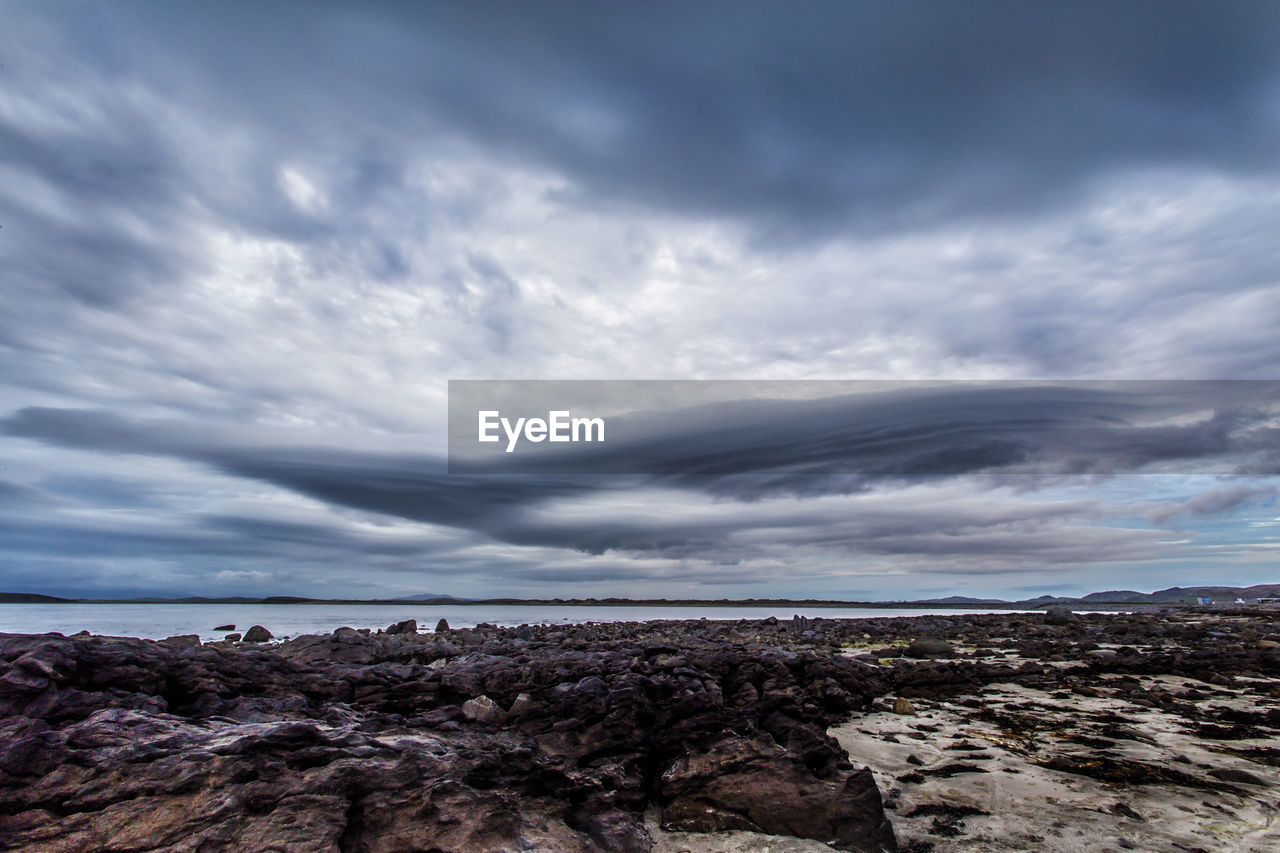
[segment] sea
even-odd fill
[[[266,627],[276,638],[328,633],[340,627],[379,629],[406,619],[417,619],[420,628],[433,629],[442,617],[454,628],[475,626],[484,623],[502,626],[537,625],[564,625],[597,622],[694,619],[731,621],[768,618],[791,619],[796,615],[812,618],[869,619],[910,616],[1021,612],[1004,609],[823,607],[771,606],[722,606],[543,605],[307,604],[152,604],[26,603],[0,605],[0,633],[32,634],[54,632],[70,635],[87,629],[91,634],[157,639],[184,634],[198,634],[202,640],[222,639],[226,632],[214,629],[232,624],[239,633],[256,624]]]

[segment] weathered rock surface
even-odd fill
[[[703,831],[738,826],[829,841],[849,850],[896,850],[871,774],[855,769],[825,728],[887,691],[888,681],[876,668],[836,656],[764,646],[728,647],[688,632],[633,628],[594,631],[534,629],[534,640],[507,641],[504,629],[473,629],[474,645],[458,646],[449,634],[365,634],[348,628],[271,647],[160,643],[122,638],[0,635],[0,848],[31,851],[102,850],[476,851],[480,850],[647,851],[652,847],[643,813],[656,805],[668,826]]]

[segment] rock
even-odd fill
[[[1209,775],[1226,782],[1245,784],[1259,786],[1268,786],[1267,782],[1254,774],[1247,771],[1234,768],[1215,768],[1208,771]]]
[[[251,643],[256,643],[265,642],[273,639],[272,633],[264,627],[260,625],[253,625],[244,635],[244,642]]]
[[[1110,811],[1115,814],[1133,820],[1145,822],[1145,818],[1131,807],[1126,804],[1121,802],[1117,802],[1111,806]]]
[[[497,703],[484,694],[463,703],[462,712],[465,718],[472,721],[499,725],[506,720],[506,715]]]
[[[224,625],[220,625],[212,630],[220,632],[227,631],[234,631],[236,628],[235,624],[226,624]]]
[[[1078,618],[1074,612],[1068,607],[1062,606],[1051,606],[1046,609],[1044,620],[1046,624],[1053,625],[1070,625],[1076,622]]]
[[[1087,652],[1086,654],[1092,657],[1098,658],[1109,659],[1116,657],[1118,653],[1113,649],[1095,649]]]
[[[417,623],[415,619],[407,619],[393,624],[386,629],[387,635],[412,634],[416,634],[418,629]]]
[[[228,634],[223,639],[228,642],[240,642],[242,639],[242,634],[233,632]]]
[[[537,706],[529,693],[520,693],[513,702],[507,713],[509,717],[517,717],[529,712]]]
[[[365,636],[355,629],[348,626],[343,626],[334,630],[331,635],[336,642],[346,644],[361,644],[367,641]]]
[[[869,850],[897,848],[891,825],[884,814],[881,797],[869,770],[838,773],[821,780],[787,757],[784,749],[766,737],[749,738],[733,737],[716,743],[707,751],[677,760],[661,775],[659,793],[666,802],[661,811],[664,829],[702,833],[741,830],[816,839],[844,849]]]
[[[896,697],[893,709],[894,713],[902,715],[911,715],[915,714],[915,709],[912,703],[906,697]]]
[[[0,688],[27,693],[36,693],[44,690],[50,685],[50,681],[47,677],[36,675],[14,668],[0,676]]]
[[[904,652],[904,656],[919,659],[937,657],[952,657],[955,653],[951,645],[943,640],[931,638],[921,638],[915,640],[907,646]]]
[[[435,633],[445,633],[450,631],[450,627],[449,624],[445,618],[441,618],[437,623],[435,629]]]
[[[188,648],[199,647],[201,643],[199,635],[193,634],[171,636],[161,641],[167,645],[179,648]]]

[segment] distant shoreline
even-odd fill
[[[305,605],[452,606],[652,607],[754,607],[765,608],[785,606],[837,609],[895,609],[910,608],[933,609],[970,609],[975,608],[1021,610],[1063,606],[1101,610],[1141,607],[1179,607],[1190,606],[1177,602],[1151,602],[1137,601],[1095,602],[1070,600],[1008,602],[983,600],[963,601],[853,601],[798,599],[519,599],[508,598],[472,599],[437,598],[416,600],[392,599],[323,599],[290,597],[160,598],[106,599],[74,599],[40,595],[0,594],[0,604],[173,605]]]

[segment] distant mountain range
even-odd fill
[[[1263,584],[1246,587],[1215,586],[1173,587],[1149,593],[1144,593],[1132,590],[1118,590],[1095,592],[1079,597],[1044,596],[1012,602],[998,599],[974,598],[959,596],[927,600],[916,603],[959,605],[985,605],[1008,604],[1036,607],[1059,604],[1108,604],[1131,603],[1156,604],[1193,603],[1201,598],[1208,598],[1218,602],[1232,602],[1237,599],[1254,600],[1261,598],[1280,598],[1280,584]]]
[[[0,592],[0,603],[127,603],[314,604],[480,604],[617,605],[769,606],[786,605],[821,606],[859,606],[898,607],[910,605],[965,606],[1002,606],[1032,609],[1055,605],[1082,606],[1108,604],[1162,604],[1195,603],[1198,599],[1207,598],[1220,603],[1230,603],[1237,599],[1280,598],[1280,584],[1263,584],[1246,587],[1213,586],[1173,587],[1149,593],[1127,590],[1095,592],[1081,597],[1042,596],[1018,601],[960,596],[919,600],[881,601],[859,601],[820,599],[796,599],[694,600],[597,598],[577,599],[516,599],[512,598],[466,599],[443,594],[425,593],[389,599],[320,599],[290,596],[209,598],[205,597],[106,599],[75,599],[37,594]]]
[[[1280,584],[1262,584],[1246,587],[1210,586],[1188,587],[1174,587],[1147,594],[1128,590],[1091,593],[1081,598],[1081,602],[1131,602],[1172,603],[1202,597],[1218,600],[1242,598],[1247,600],[1261,598],[1280,598]]]

